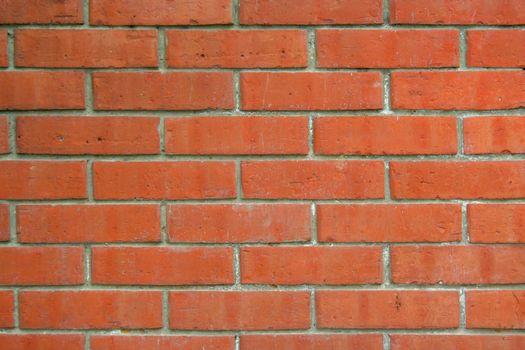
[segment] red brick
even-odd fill
[[[9,241],[10,239],[10,215],[9,206],[7,205],[1,204],[0,207],[0,242],[5,241]]]
[[[14,295],[12,291],[0,291],[0,328],[12,328],[15,326],[14,315]],[[2,345],[2,336],[0,333],[0,347],[4,348]],[[10,349],[9,347],[5,347],[6,349]]]
[[[102,243],[125,242],[160,242],[160,209],[158,205],[61,205],[57,206],[41,205],[17,205],[16,216],[18,240],[24,243]]]
[[[393,282],[399,284],[444,284],[448,285],[461,284],[514,284],[525,283],[525,249],[520,247],[470,246],[404,246],[402,247],[392,247],[390,251],[391,257],[391,273]]]
[[[8,51],[7,47],[8,37],[8,32],[4,30],[0,30],[0,67],[7,67],[8,65]]]
[[[365,116],[361,117],[347,116],[337,117],[319,117],[314,120],[314,128],[315,132],[314,143],[315,152],[321,154],[392,155],[441,154],[457,154],[457,140],[456,121],[455,117],[423,117]]]
[[[391,345],[391,350],[469,350],[473,349],[484,350],[490,350],[494,349],[505,350],[519,350],[525,348],[525,337],[520,336],[476,335],[452,335],[448,334],[444,335],[402,335],[395,334],[390,335]]]
[[[58,349],[77,350],[85,350],[84,342],[85,344],[84,336],[79,334],[0,334],[0,348],[12,350],[54,350]]]
[[[68,68],[83,67],[111,67],[115,68],[126,67],[154,67],[158,66],[157,51],[157,32],[152,30],[17,30],[15,34],[15,45],[16,49],[15,64],[19,67],[63,67]]]
[[[459,63],[459,32],[455,30],[346,30],[330,29],[317,31],[317,66],[322,67],[376,68],[458,67]]]
[[[77,199],[86,198],[87,192],[86,186],[87,182],[86,175],[86,163],[82,161],[70,161],[66,162],[58,161],[0,161],[0,198],[5,199]]]
[[[236,194],[235,173],[235,163],[231,161],[220,162],[216,161],[201,162],[197,161],[181,161],[177,162],[95,162],[93,166],[94,190],[95,198],[100,200],[109,199],[202,199],[225,198],[235,198]]]
[[[109,25],[195,25],[218,24],[227,24],[232,22],[232,15],[231,0],[194,0],[190,1],[178,0],[90,0],[90,23],[98,25],[102,24]]]
[[[381,335],[377,334],[320,334],[311,335],[302,334],[270,335],[241,335],[240,342],[241,349],[276,350],[280,350],[284,349],[291,350],[343,350],[354,349],[383,350],[383,340]]]
[[[115,350],[170,350],[174,349],[181,350],[234,350],[235,346],[233,336],[142,336],[111,336],[95,335],[91,337],[91,350],[106,350],[110,349]]]
[[[9,121],[8,117],[2,116],[0,116],[0,154],[6,154],[10,152],[9,138],[10,134],[9,129]]]
[[[286,67],[306,67],[308,63],[307,36],[305,30],[176,30],[167,32],[168,45],[167,50],[167,61],[169,66],[190,68],[194,67],[209,68],[219,67],[224,68],[263,68]]]
[[[452,204],[425,204],[393,205],[389,204],[341,205],[322,204],[317,206],[317,232],[319,241],[328,242],[437,242],[460,241],[462,232],[461,206]]]
[[[28,23],[41,24],[79,24],[83,22],[82,0],[62,0],[58,1],[40,0],[23,1],[17,0],[0,0],[0,23],[7,24],[24,24]]]
[[[310,293],[305,291],[292,291],[288,292],[270,291],[244,292],[236,291],[192,291],[188,292],[173,292],[169,293],[170,315],[170,328],[181,330],[249,330],[306,329],[310,328],[310,307],[309,303]]]
[[[356,73],[332,72],[250,72],[241,74],[241,102],[243,110],[354,110],[381,109],[383,105],[382,94],[381,74],[377,72],[360,72]]]
[[[525,71],[514,71],[409,71],[393,72],[391,84],[392,94],[392,108],[397,109],[465,110],[476,110],[509,109],[525,107]]]
[[[183,117],[166,119],[165,124],[166,142],[166,152],[172,154],[254,154],[258,155],[271,154],[308,154],[308,119],[304,117],[296,117],[280,116],[276,117],[264,116],[259,117],[255,116],[228,117],[211,116],[213,117]]]
[[[203,204],[201,205],[173,205],[169,207],[168,218],[168,229],[170,241],[174,242],[213,243],[231,243],[264,242],[272,243],[302,241],[310,240],[311,234],[311,226],[310,207],[306,204],[262,204],[258,205],[246,204],[234,205],[228,204],[210,205]]]
[[[470,0],[436,0],[429,2],[417,0],[391,0],[390,18],[392,23],[421,24],[472,24],[476,25],[483,24],[504,25],[521,24],[525,24],[525,3],[521,0],[490,1]]]
[[[155,247],[94,247],[92,251],[92,280],[93,284],[117,285],[198,285],[233,284],[234,280],[233,269],[233,248],[177,248]]]
[[[317,323],[318,328],[385,328],[389,329],[402,328],[455,328],[459,326],[459,296],[457,292],[442,291],[375,291],[362,290],[358,291],[316,291]]]
[[[383,281],[382,260],[382,248],[378,247],[323,247],[304,246],[300,247],[246,247],[241,250],[241,282],[249,284],[295,285],[306,284],[326,284],[330,285],[363,284],[379,284]]]
[[[25,329],[150,329],[162,327],[162,293],[157,291],[76,291],[21,291],[19,295],[20,319],[20,328]]]
[[[85,105],[84,102],[84,74],[80,72],[48,71],[4,71],[0,73],[0,85],[2,88],[0,91],[0,109],[11,110],[61,109],[83,109]]]
[[[468,207],[468,221],[469,241],[475,243],[525,243],[525,205],[515,204],[470,204]]]
[[[99,72],[93,74],[94,108],[98,110],[192,110],[215,109],[233,109],[233,77],[231,72],[172,72],[168,73],[150,72]]]
[[[515,290],[498,290],[496,291],[467,291],[466,298],[466,324],[467,328],[519,329],[525,329],[525,291]]]
[[[280,198],[299,199],[309,199],[380,198],[384,197],[384,166],[382,161],[293,161],[246,161],[241,163],[243,194],[245,198],[261,198],[276,199]]]
[[[464,140],[464,150],[466,154],[472,154],[525,153],[525,117],[497,117],[484,116],[480,117],[465,118],[463,122]]]
[[[0,285],[79,285],[84,283],[84,252],[83,247],[0,247]]]
[[[467,65],[477,67],[525,67],[525,45],[522,44],[525,42],[525,31],[521,30],[472,30],[467,32],[467,42],[468,46],[467,53]],[[525,11],[525,6],[522,7]]]
[[[382,4],[381,0],[307,0],[299,2],[292,0],[240,0],[240,20],[242,24],[373,24],[382,23],[383,19],[382,12]]]
[[[44,117],[17,117],[17,152],[32,154],[96,154],[120,154],[124,155],[143,154],[160,154],[160,144],[158,132],[159,118],[152,117],[52,117],[42,116]]]
[[[507,198],[521,198],[525,196],[525,162],[517,161],[485,161],[475,162],[471,161],[455,162],[451,161],[437,162],[429,161],[425,162],[390,162],[390,179],[392,198],[432,199],[475,199],[484,198],[488,199]]]

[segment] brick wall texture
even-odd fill
[[[0,0],[0,350],[524,350],[525,338],[525,0]]]

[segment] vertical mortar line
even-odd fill
[[[234,71],[233,69],[233,74],[234,94],[234,110],[233,114],[238,113],[241,111],[240,80],[240,71],[239,69],[235,69]]]
[[[464,131],[464,115],[461,113],[457,113],[456,117],[457,127],[457,142],[458,152],[457,152],[460,157],[464,157],[464,139],[463,135]]]
[[[232,0],[232,18],[234,27],[235,27],[239,26],[240,22],[240,5],[239,0]]]
[[[314,71],[316,67],[316,30],[315,28],[309,28],[307,29],[308,61],[308,65],[307,70],[310,71]]]
[[[460,42],[459,41],[460,57],[460,63],[459,70],[465,70],[467,67],[467,61],[466,57],[467,53],[466,54],[467,48],[467,34],[465,29],[460,29],[460,34],[459,38]]]
[[[390,0],[383,0],[383,23],[383,27],[387,28],[390,27]]]
[[[315,300],[316,292],[314,287],[312,287],[310,291],[310,314],[311,324],[310,331],[312,331],[316,330],[317,321],[316,318],[316,304]]]
[[[235,350],[240,350],[240,336],[241,335],[237,334],[235,336]]]
[[[162,309],[163,315],[162,313],[163,322],[163,326],[162,333],[168,333],[169,331],[169,294],[168,290],[163,290],[162,293],[162,303],[163,311]]]
[[[313,245],[317,245],[318,241],[317,232],[317,213],[316,202],[313,201],[311,204],[311,244]]]
[[[385,69],[381,70],[382,75],[383,91],[383,110],[380,112],[383,114],[392,114],[390,96],[391,74],[390,70],[383,70]]]
[[[233,265],[234,263],[233,269],[234,267],[234,289],[240,289],[241,287],[241,278],[240,257],[240,245],[236,243],[233,247],[234,258]]]
[[[386,333],[384,333],[383,336],[383,350],[390,350],[390,334]]]
[[[92,69],[86,69],[84,70],[85,78],[84,82],[85,98],[85,109],[87,114],[89,114],[93,113],[93,94],[92,73]]]
[[[14,27],[12,28],[8,28],[7,33],[7,46],[8,62],[8,66],[7,70],[13,70],[15,67],[15,31]]]
[[[383,260],[383,288],[390,286],[391,282],[391,277],[390,256],[390,246],[391,245],[387,244],[383,246],[382,254]]]
[[[459,329],[464,330],[466,329],[466,297],[465,288],[461,288],[459,298],[461,299],[459,300],[460,306],[460,316]]]
[[[16,115],[9,115],[8,118],[9,126],[8,124],[9,130],[9,148],[10,156],[12,157],[16,157],[17,150],[16,143]]]
[[[14,301],[13,299],[14,307],[13,317],[14,319],[14,329],[20,330],[19,309],[19,288],[14,288],[13,291],[13,295]]]
[[[90,334],[91,333],[87,332],[83,335],[85,335],[85,350],[89,350],[91,349],[90,340]]]
[[[160,71],[163,72],[166,70],[167,66],[167,57],[166,52],[167,42],[168,40],[166,36],[165,29],[161,28],[162,27],[157,27],[157,48],[158,62],[158,66]]]
[[[9,205],[9,212],[10,228],[9,226],[10,232],[10,240],[9,244],[12,244],[17,245],[18,243],[17,235],[16,218],[16,205],[11,203]]]
[[[161,244],[165,244],[169,242],[167,218],[168,212],[167,205],[165,201],[160,202],[160,219],[161,239]]]
[[[83,0],[83,27],[89,27],[90,23],[89,2],[91,0]]]
[[[464,202],[461,202],[461,208],[462,228],[462,244],[468,244],[469,242],[468,226],[467,211],[468,205],[467,207],[467,202],[462,201]]]

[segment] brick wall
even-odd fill
[[[525,0],[0,0],[0,349],[19,350],[204,350],[380,350],[525,349],[525,92]]]

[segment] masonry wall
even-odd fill
[[[525,0],[0,0],[0,349],[19,350],[167,350],[281,350],[380,350],[525,349],[525,26]]]

